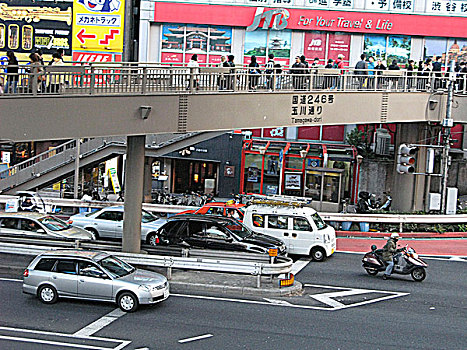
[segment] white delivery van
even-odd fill
[[[306,255],[312,257],[316,261],[322,261],[334,253],[336,246],[336,237],[334,228],[324,222],[317,212],[313,208],[306,206],[282,205],[254,204],[246,207],[243,223],[253,231],[276,237],[284,241],[289,254]]]

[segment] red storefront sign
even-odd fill
[[[410,14],[393,14],[362,12],[352,12],[317,10],[295,9],[287,9],[274,16],[281,16],[279,20],[270,20],[270,27],[278,23],[288,29],[349,32],[360,33],[397,34],[423,36],[431,36],[435,34],[439,37],[464,37],[467,24],[467,18]],[[165,23],[184,23],[247,27],[254,23],[257,8],[244,6],[212,5],[155,2],[155,8],[154,21]],[[264,12],[275,9],[269,8],[260,8]],[[263,28],[264,18],[259,24],[258,28]],[[284,13],[289,13],[288,19]]]
[[[82,52],[78,52],[74,51],[73,54],[72,58],[74,62],[121,62],[122,60],[122,55],[120,54],[108,53],[104,53]]]
[[[183,53],[165,52],[161,52],[161,62],[166,63],[183,63]]]
[[[326,49],[326,33],[321,33],[305,32],[304,50],[304,54],[306,58],[312,60],[317,57],[322,61],[326,60],[325,59]]]

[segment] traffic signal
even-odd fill
[[[415,166],[416,160],[415,156],[419,148],[409,146],[406,144],[401,144],[398,151],[397,158],[397,165],[396,170],[401,174],[411,174],[415,172]]]

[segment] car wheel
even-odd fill
[[[118,305],[121,310],[125,312],[135,312],[138,307],[138,300],[136,296],[132,293],[128,292],[123,292],[125,293],[120,294],[118,298]]]
[[[159,238],[157,234],[155,233],[149,233],[146,240],[149,245],[153,246],[157,246],[159,243]]]
[[[94,234],[96,240],[98,240],[100,238],[99,234],[97,230],[92,228],[86,228],[87,231],[93,234]]]
[[[310,254],[313,260],[317,262],[321,262],[325,260],[326,256],[326,254],[323,248],[319,247],[313,247]]]
[[[42,285],[38,290],[37,294],[40,301],[46,304],[52,304],[58,301],[58,295],[56,290],[53,286],[49,285]]]

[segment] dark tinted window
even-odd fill
[[[205,223],[201,221],[189,221],[189,234],[190,236],[199,237],[205,237]]]
[[[18,226],[18,221],[20,220],[13,218],[5,218],[1,220],[1,227],[3,228],[16,229]]]
[[[51,271],[54,265],[55,265],[56,259],[48,258],[42,258],[37,264],[35,268],[35,270],[44,271]]]
[[[59,260],[56,266],[56,272],[64,273],[69,274],[76,274],[76,271],[75,262],[71,260]]]
[[[85,276],[91,277],[102,278],[102,272],[98,266],[91,262],[83,261],[79,261],[78,264],[79,270],[79,274]]]
[[[123,212],[110,211],[106,211],[97,216],[97,219],[115,221],[121,221],[123,218]]]
[[[169,236],[173,236],[177,234],[181,227],[181,226],[185,224],[185,221],[181,220],[175,220],[177,221],[173,221],[169,222],[162,227],[162,229],[165,235],[171,237]]]

